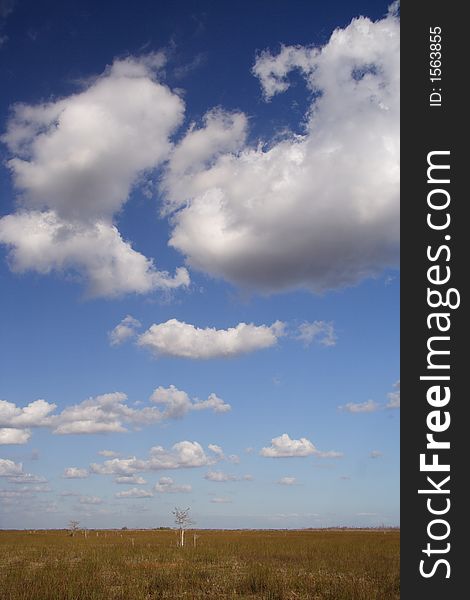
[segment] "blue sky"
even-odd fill
[[[86,527],[151,527],[171,524],[173,506],[188,506],[199,527],[291,527],[399,524],[399,352],[398,193],[399,19],[386,3],[351,2],[196,2],[158,3],[28,2],[0,3],[1,152],[0,267],[2,318],[0,345],[0,527],[64,527],[72,517]]]

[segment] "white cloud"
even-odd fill
[[[282,477],[278,482],[280,485],[289,486],[295,485],[297,484],[297,480],[295,477],[285,476],[286,477]]]
[[[52,489],[47,485],[35,485],[31,486],[25,486],[19,489],[23,493],[48,493],[52,491]]]
[[[365,401],[361,403],[355,403],[351,402],[338,407],[339,410],[354,413],[365,413],[376,412],[376,411],[384,408],[391,409],[400,409],[400,381],[398,380],[393,386],[395,389],[387,394],[388,400],[387,404],[380,404],[372,400]]]
[[[23,443],[30,438],[29,427],[48,427],[53,433],[62,435],[112,433],[128,431],[126,426],[137,428],[170,419],[182,417],[189,411],[211,410],[217,413],[227,412],[232,408],[214,393],[210,394],[207,400],[190,399],[187,393],[172,386],[168,388],[159,387],[153,393],[150,400],[154,405],[135,409],[127,404],[127,395],[121,392],[108,393],[89,398],[79,403],[65,407],[60,413],[53,413],[58,406],[39,399],[22,408],[10,402],[0,400],[0,443]],[[97,453],[108,458],[120,456],[115,451],[103,450]],[[160,411],[160,405],[165,408]]]
[[[360,16],[343,29],[337,29],[323,48],[284,46],[276,56],[266,51],[258,56],[253,71],[260,81],[267,100],[289,87],[288,74],[297,69],[305,79],[311,96],[303,135],[290,134],[254,149],[244,143],[246,123],[242,115],[209,112],[201,128],[193,126],[174,151],[163,184],[169,210],[173,211],[173,228],[170,245],[182,252],[191,267],[248,287],[268,292],[304,288],[319,292],[353,284],[398,263],[399,223],[399,19],[391,14],[376,23]]]
[[[208,446],[209,450],[215,454],[222,459],[224,458],[224,454],[223,450],[219,445],[213,444],[209,444]]]
[[[317,458],[341,458],[343,457],[343,453],[335,451],[319,451],[317,450],[315,454]]]
[[[0,498],[2,499],[6,499],[19,498],[23,497],[23,493],[21,491],[15,490],[9,490],[1,489],[0,492]]]
[[[212,109],[203,118],[204,126],[198,129],[194,121],[185,136],[173,151],[164,182],[164,187],[168,194],[169,203],[167,210],[171,207],[171,198],[175,196],[184,196],[187,192],[188,179],[194,176],[198,177],[201,170],[208,166],[215,158],[229,152],[235,152],[243,146],[246,138],[248,118],[240,112],[229,113],[219,109]]]
[[[20,476],[23,472],[22,463],[16,463],[9,459],[0,459],[0,477],[9,477]]]
[[[237,479],[236,475],[226,473],[221,471],[210,471],[205,474],[204,478],[212,482],[223,482],[236,481]]]
[[[400,381],[397,381],[394,385],[395,391],[393,391],[387,394],[388,400],[386,407],[387,408],[391,409],[400,408]]]
[[[34,106],[19,104],[15,106],[3,140],[16,156],[9,161],[17,187],[25,192],[27,205],[40,209],[47,205],[66,217],[89,219],[94,217],[111,216],[121,209],[138,174],[159,164],[166,158],[171,147],[168,136],[182,120],[184,108],[182,100],[156,80],[156,73],[144,58],[118,60],[86,88],[77,93],[58,101]]]
[[[214,453],[218,461],[225,460],[233,464],[240,464],[240,457],[235,454],[231,454],[226,456],[223,450],[220,446],[213,444],[208,445],[209,450]]]
[[[326,452],[318,450],[312,442],[306,438],[301,438],[298,440],[290,438],[288,434],[285,433],[280,436],[276,437],[271,440],[271,446],[262,448],[259,453],[261,456],[274,458],[291,457],[303,457],[311,455],[314,455],[320,458],[338,458],[342,456],[341,453],[334,451],[328,451]]]
[[[355,403],[351,402],[346,404],[339,407],[339,410],[346,412],[355,413],[368,413],[377,411],[380,405],[372,400],[368,400],[361,403]]]
[[[33,486],[24,486],[23,488],[10,490],[0,490],[0,498],[15,498],[21,499],[27,496],[34,496],[38,493],[48,493],[52,491],[50,487],[43,485],[35,485]]]
[[[148,464],[147,461],[137,459],[135,456],[127,459],[117,458],[107,460],[102,463],[92,463],[90,466],[90,472],[95,474],[108,475],[110,474],[120,476],[132,475],[141,471],[145,471]]]
[[[117,498],[146,498],[153,497],[153,493],[149,491],[137,488],[131,488],[131,489],[116,493],[115,496]]]
[[[70,222],[60,217],[53,211],[22,211],[0,218],[0,241],[10,246],[9,263],[12,270],[21,273],[31,270],[46,274],[56,271],[74,273],[87,280],[90,296],[104,296],[113,297],[128,293],[146,293],[156,289],[169,289],[189,285],[189,276],[185,268],[177,268],[174,278],[164,271],[156,271],[152,260],[133,250],[130,244],[122,238],[116,226],[103,220],[91,223]]]
[[[202,447],[198,442],[182,441],[173,445],[171,452],[166,451],[163,447],[157,446],[150,449],[150,469],[161,469],[197,467],[213,464],[214,459],[207,456]]]
[[[253,481],[253,475],[248,474],[241,476],[237,476],[233,474],[229,474],[221,471],[209,471],[204,475],[204,479],[213,482],[221,482],[221,483],[225,482],[246,481]]]
[[[246,140],[247,118],[242,112],[228,113],[220,109],[213,109],[204,116],[204,127],[199,130],[194,122],[190,125],[188,132],[180,143],[172,152],[169,175],[173,172],[179,174],[196,172],[208,162],[212,161],[215,155],[219,155],[231,151],[237,151]]]
[[[369,455],[370,458],[375,459],[380,458],[383,454],[381,451],[377,450],[372,450]]]
[[[20,498],[24,495],[23,494],[17,490],[0,490],[0,498],[3,500],[10,500],[13,498]]]
[[[109,334],[110,344],[113,346],[119,345],[128,339],[136,334],[136,330],[141,327],[141,323],[136,319],[130,315],[127,315]]]
[[[15,476],[9,477],[8,480],[9,483],[22,484],[33,484],[46,483],[47,479],[44,477],[29,473],[25,473]]]
[[[192,410],[198,411],[203,410],[209,409],[216,413],[223,413],[227,412],[231,410],[231,405],[224,402],[221,398],[217,397],[215,393],[211,393],[207,400],[200,401],[196,401],[192,406]]]
[[[278,457],[302,457],[314,454],[317,452],[316,448],[311,441],[305,438],[300,438],[299,440],[291,439],[288,434],[285,433],[280,436],[272,439],[270,447],[263,447],[260,452],[260,456],[277,458]]]
[[[160,446],[155,446],[151,448],[147,459],[140,459],[133,457],[125,459],[117,458],[107,460],[102,463],[92,463],[90,466],[90,471],[95,474],[125,476],[147,471],[154,471],[168,469],[193,468],[212,465],[222,458],[207,455],[201,445],[197,442],[186,441],[182,441],[173,445],[171,449],[167,450]]]
[[[127,406],[127,395],[120,392],[114,392],[90,398],[78,404],[67,407],[52,421],[53,432],[57,434],[84,434],[97,433],[120,432],[127,431],[123,423],[129,423],[133,425],[138,425],[154,423],[161,420],[161,413],[155,407],[145,407],[141,409],[135,409]]]
[[[98,451],[98,455],[103,456],[109,458],[114,458],[119,456],[119,453],[115,451],[105,449],[105,450]]]
[[[186,392],[177,389],[173,384],[169,388],[159,387],[155,389],[150,399],[154,403],[164,407],[162,418],[181,418],[186,415],[189,411],[210,410],[217,413],[223,413],[231,410],[231,406],[218,397],[213,393],[210,394],[207,400],[202,401],[198,400],[192,401]]]
[[[241,477],[236,476],[238,475],[233,475],[229,473],[225,473],[222,471],[209,471],[204,475],[204,479],[205,479],[219,483],[225,483],[228,481],[253,481],[253,475],[244,475]]]
[[[69,468],[65,468],[62,476],[63,478],[74,479],[81,479],[86,478],[90,475],[87,469],[75,467],[67,467]]]
[[[232,501],[230,498],[226,497],[214,497],[211,499],[211,503],[223,504],[224,503],[231,503]]]
[[[330,323],[322,321],[316,321],[312,322],[305,322],[300,325],[298,329],[299,333],[295,338],[301,341],[307,346],[316,341],[320,344],[326,346],[332,346],[336,345],[337,337],[334,328],[333,323]]]
[[[18,407],[13,403],[2,400],[0,400],[0,426],[4,426],[8,428],[25,428],[42,426],[48,424],[50,413],[55,410],[56,405],[47,403],[45,400],[40,399],[32,402],[23,408]]]
[[[18,407],[13,403],[0,400],[0,426],[19,428],[40,427],[47,427],[57,434],[81,434],[115,432],[121,432],[126,430],[123,423],[142,424],[159,421],[162,417],[161,413],[154,407],[145,407],[141,409],[134,409],[127,406],[127,396],[120,391],[89,398],[80,403],[66,407],[60,413],[52,414],[57,407],[55,404],[50,404],[43,400],[37,400],[22,408]]]
[[[138,338],[138,344],[150,350],[157,355],[163,355],[196,359],[205,359],[234,356],[273,346],[277,343],[277,339],[284,334],[284,324],[278,320],[270,326],[240,323],[235,327],[224,330],[218,330],[214,328],[198,328],[193,325],[182,322],[175,319],[171,319],[164,323],[154,324]]]
[[[0,445],[15,444],[24,444],[28,442],[31,436],[30,430],[26,429],[4,428],[0,428]]]
[[[10,267],[17,272],[32,270],[44,274],[51,272],[78,272],[88,284],[90,294],[96,296],[115,296],[130,292],[145,293],[158,288],[167,289],[189,284],[187,269],[179,268],[174,278],[156,268],[152,261],[133,249],[121,236],[114,224],[114,219],[127,200],[132,188],[144,172],[148,172],[166,159],[171,148],[169,137],[183,119],[184,105],[180,98],[157,80],[157,72],[164,62],[163,55],[154,54],[143,57],[119,60],[82,90],[63,99],[33,106],[22,104],[15,105],[3,139],[13,156],[8,163],[21,198],[18,211],[0,219],[0,241],[8,245]]]
[[[172,478],[168,477],[161,477],[158,482],[154,487],[154,491],[158,493],[188,493],[192,491],[192,486],[188,484],[176,484]]]
[[[82,496],[78,499],[80,504],[93,505],[103,504],[103,499],[99,497],[95,496]]]
[[[122,475],[124,476],[119,476],[114,479],[115,483],[120,484],[131,484],[144,485],[148,482],[142,477],[137,475]]]

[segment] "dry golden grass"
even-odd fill
[[[187,545],[183,548],[177,548],[175,532],[171,531],[126,531],[89,531],[86,538],[81,531],[72,537],[65,531],[40,531],[31,533],[20,531],[0,531],[0,600],[137,600],[178,599],[349,600],[399,600],[399,531],[316,530],[288,531],[198,531],[197,547],[193,547],[193,534],[187,532]]]

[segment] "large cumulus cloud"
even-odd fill
[[[184,254],[190,266],[243,286],[269,292],[303,287],[319,292],[352,284],[397,264],[399,231],[399,20],[393,13],[376,23],[362,17],[353,20],[349,26],[335,31],[324,47],[284,46],[275,56],[266,50],[257,57],[253,72],[259,78],[266,100],[289,88],[289,72],[297,69],[305,79],[312,97],[303,135],[288,135],[279,141],[254,148],[245,144],[247,118],[240,113],[209,112],[201,129],[193,126],[172,155],[163,185],[167,199],[167,211],[173,211],[173,228],[170,244]]]
[[[0,219],[0,241],[8,245],[10,264],[13,270],[20,272],[31,270],[41,273],[74,271],[87,282],[90,294],[97,296],[115,296],[130,292],[144,293],[159,288],[173,288],[190,283],[186,269],[179,269],[174,277],[157,269],[154,262],[133,249],[116,228],[115,219],[141,176],[165,161],[171,148],[170,136],[183,119],[184,105],[181,99],[158,81],[157,74],[164,61],[163,54],[154,54],[142,57],[117,60],[100,76],[91,81],[81,91],[59,100],[33,105],[18,104],[14,108],[2,140],[7,146],[12,155],[8,162],[19,195],[17,212]]]

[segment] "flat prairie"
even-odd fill
[[[98,530],[78,531],[73,537],[67,530],[27,531],[0,531],[0,600],[120,600],[195,599],[332,600],[399,600],[399,529],[376,529],[370,530],[330,529],[325,530],[201,530],[187,531],[183,548],[177,546],[178,532],[171,530]]]

